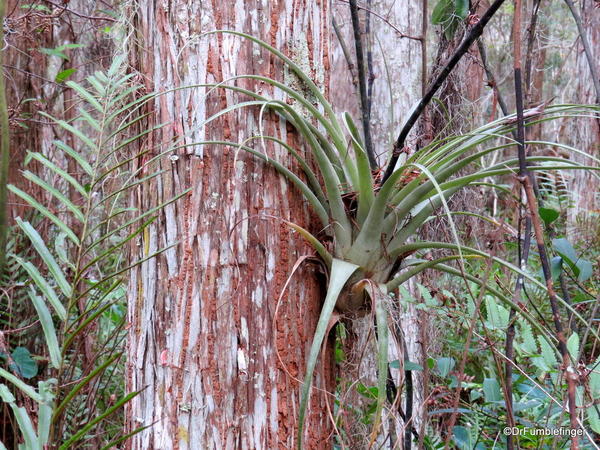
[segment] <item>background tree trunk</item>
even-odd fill
[[[312,219],[301,196],[271,168],[233,147],[194,146],[162,160],[161,166],[170,172],[153,183],[145,183],[131,203],[139,208],[149,208],[191,186],[192,193],[166,209],[159,223],[145,234],[141,247],[132,249],[140,257],[179,241],[179,245],[160,258],[146,262],[131,275],[128,389],[144,391],[129,405],[130,429],[153,424],[129,443],[129,449],[292,448],[296,439],[299,383],[303,376],[308,344],[316,325],[321,303],[321,285],[312,266],[304,263],[294,276],[278,307],[278,298],[299,257],[313,253],[280,219],[292,220],[310,229]],[[220,34],[201,37],[201,33],[216,29],[240,30],[260,38],[289,55],[323,86],[328,86],[330,45],[328,1],[300,0],[288,2],[250,1],[240,3],[148,0],[140,2],[133,21],[138,32],[131,54],[132,62],[141,73],[149,90],[162,90],[194,84],[219,82],[240,74],[259,74],[298,83],[266,52],[236,36]],[[247,109],[233,113],[204,129],[199,126],[206,117],[241,100],[230,92],[217,91],[205,98],[206,89],[190,89],[159,97],[153,106],[152,123],[168,122],[167,126],[148,139],[147,148],[165,145],[185,135],[186,145],[207,138],[241,141],[259,132],[258,109]],[[322,391],[313,388],[312,411],[307,420],[306,448],[328,448],[331,428]],[[294,143],[295,135],[270,113],[264,117],[263,131]],[[315,387],[323,390],[333,382],[331,355],[328,351],[323,370],[316,376]],[[266,85],[240,80],[234,84],[283,98]],[[267,152],[295,168],[287,152],[268,146]]]
[[[581,174],[569,174],[569,182],[573,196],[573,206],[570,211],[570,224],[576,224],[578,215],[583,229],[587,230],[592,236],[597,233],[597,214],[600,202],[599,193],[600,184],[595,174],[586,172]],[[568,141],[596,157],[600,156],[600,121],[588,118],[575,122],[570,122],[567,130],[563,129],[564,134]],[[597,72],[600,68],[600,10],[597,3],[591,0],[583,0],[580,4],[575,6],[579,10],[593,56]],[[596,104],[596,97],[588,62],[581,43],[581,39],[578,39],[576,49],[576,66],[573,70],[577,75],[575,79],[575,90],[574,101],[585,104]],[[575,156],[576,160],[586,164],[590,163],[589,159]],[[595,211],[591,218],[586,211]]]

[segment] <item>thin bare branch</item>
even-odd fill
[[[363,50],[362,39],[362,34],[360,28],[360,22],[358,16],[358,10],[356,0],[350,0],[350,8],[355,46],[360,97],[361,109],[361,113],[366,152],[372,169],[377,169],[377,162],[375,158],[371,136],[370,128],[369,105],[367,90],[366,69]]]
[[[394,145],[392,154],[384,175],[381,181],[382,184],[390,177],[393,172],[398,159],[404,148],[406,139],[409,133],[437,91],[442,85],[453,69],[458,63],[470,47],[472,43],[480,37],[485,27],[504,2],[504,0],[496,0],[488,9],[474,26],[470,30],[462,42],[435,79],[431,84],[428,90],[404,125]]]

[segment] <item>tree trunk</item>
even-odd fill
[[[133,251],[139,258],[178,242],[177,246],[156,259],[144,263],[133,272],[130,285],[128,389],[142,391],[129,406],[129,429],[152,425],[132,439],[129,449],[168,449],[293,448],[296,439],[299,383],[303,376],[307,351],[321,307],[321,283],[310,264],[302,264],[279,302],[278,298],[299,257],[313,253],[280,219],[287,219],[313,230],[311,216],[301,196],[271,168],[234,147],[195,146],[161,159],[161,167],[169,171],[154,183],[144,183],[131,204],[146,210],[191,186],[191,193],[166,210]],[[148,90],[162,90],[194,84],[219,82],[239,74],[258,74],[298,84],[276,59],[240,37],[224,34],[200,36],[213,29],[239,30],[258,37],[286,53],[322,85],[327,87],[329,66],[329,10],[326,1],[297,0],[289,2],[248,1],[240,3],[148,0],[140,2],[133,20],[138,34],[130,58],[145,80]],[[245,99],[219,89],[205,98],[206,89],[195,88],[160,96],[153,106],[152,123],[169,123],[149,138],[146,148],[158,148],[184,136],[185,145],[205,139],[223,139],[239,142],[259,132],[259,108],[237,111],[203,129],[201,121],[222,109]],[[331,352],[327,353],[315,381],[305,440],[307,448],[329,448],[331,425],[326,413],[326,396],[321,392],[333,382]],[[263,117],[262,130],[299,146],[295,135],[273,115]],[[234,84],[280,98],[269,86],[240,80]],[[295,167],[288,153],[267,145],[267,151],[286,164]]]

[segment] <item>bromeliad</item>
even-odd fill
[[[434,269],[464,278],[478,285],[518,312],[532,327],[552,341],[552,335],[524,309],[519,308],[504,294],[464,271],[464,262],[470,259],[488,258],[521,275],[541,289],[546,289],[536,278],[510,263],[481,251],[461,245],[447,200],[458,191],[468,186],[481,185],[499,187],[483,180],[515,173],[518,166],[517,157],[486,166],[480,164],[483,158],[495,152],[504,153],[516,144],[509,136],[515,124],[510,117],[491,122],[467,134],[433,142],[411,155],[405,152],[393,172],[383,181],[371,168],[365,147],[355,124],[349,114],[343,114],[340,120],[316,84],[290,58],[261,40],[239,32],[219,31],[248,39],[265,49],[292,71],[310,96],[274,79],[256,75],[239,75],[217,85],[203,86],[234,91],[251,99],[228,108],[207,119],[203,126],[238,108],[259,107],[262,116],[265,110],[274,111],[294,127],[308,148],[310,161],[287,143],[277,137],[260,134],[239,143],[224,141],[202,141],[196,145],[220,145],[236,147],[252,154],[271,165],[297,187],[321,221],[322,231],[316,236],[293,222],[288,224],[311,244],[328,269],[329,284],[309,353],[301,394],[299,421],[298,449],[302,447],[303,431],[313,374],[333,310],[350,315],[374,312],[377,330],[378,366],[378,398],[371,440],[376,437],[385,402],[388,336],[388,295],[404,282],[427,269]],[[445,211],[454,243],[418,241],[418,231],[440,207]],[[276,143],[290,153],[303,170],[304,179],[272,157],[250,146],[252,140]],[[594,169],[563,158],[539,156],[528,158],[531,170]],[[231,84],[240,79],[248,79],[268,84],[287,95],[295,106]],[[541,117],[537,112],[530,124],[591,111],[577,105],[546,106]],[[423,257],[433,249],[445,249],[444,255],[433,259]],[[571,152],[585,153],[563,145],[551,143]],[[323,236],[334,244],[325,246]],[[586,154],[596,165],[598,160]],[[548,145],[541,141],[531,145]],[[595,115],[598,107],[591,107]]]

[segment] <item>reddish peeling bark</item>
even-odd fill
[[[128,389],[144,391],[128,406],[129,428],[153,425],[132,439],[128,448],[140,449],[257,448],[292,448],[296,438],[299,397],[299,380],[303,378],[306,356],[321,305],[322,289],[313,265],[305,264],[296,272],[278,308],[278,298],[297,258],[313,252],[280,219],[292,220],[312,230],[314,222],[301,195],[268,166],[234,147],[195,146],[161,159],[160,166],[169,172],[154,183],[145,183],[131,201],[136,207],[147,209],[191,187],[191,193],[166,210],[133,250],[140,257],[179,241],[178,246],[134,271],[130,282]],[[245,31],[284,51],[323,86],[329,65],[329,10],[326,1],[297,0],[285,2],[151,1],[140,2],[133,21],[138,34],[132,48],[132,63],[141,73],[149,90],[161,91],[187,85],[218,82],[239,74],[259,74],[283,80],[302,90],[302,86],[266,52],[240,38],[223,34],[200,36],[205,32],[219,28]],[[259,108],[237,111],[203,129],[201,122],[221,109],[247,99],[219,89],[205,97],[207,90],[198,88],[163,95],[153,106],[152,123],[168,122],[167,126],[150,137],[144,148],[153,148],[183,137],[186,145],[205,139],[225,139],[237,142],[259,133]],[[307,448],[329,448],[331,425],[326,415],[325,394],[314,388],[305,441]],[[291,141],[300,149],[294,133],[270,113],[263,117],[263,132]],[[315,379],[316,388],[331,387],[332,365],[329,351],[323,369]],[[281,94],[264,84],[240,80],[235,84],[280,98]],[[268,145],[266,151],[286,164],[295,167],[288,153]],[[248,144],[259,148],[258,140]]]

